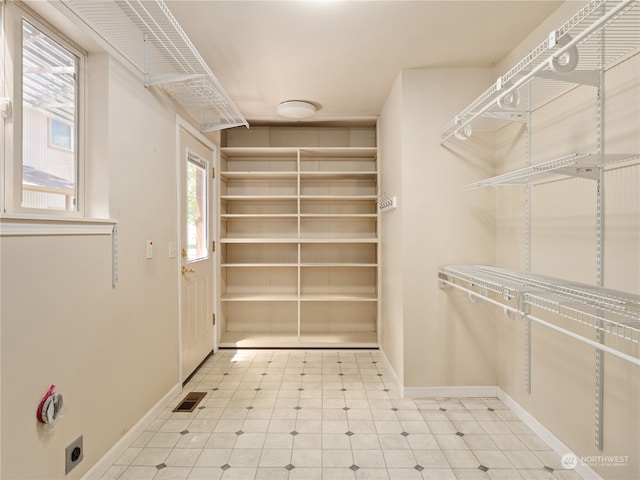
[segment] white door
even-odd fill
[[[212,247],[212,182],[211,167],[214,157],[213,146],[186,126],[179,126],[179,133],[180,211],[181,277],[181,343],[182,381],[186,380],[198,366],[214,349],[214,327],[213,323],[214,291],[214,265]]]

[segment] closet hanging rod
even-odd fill
[[[522,61],[496,82],[475,101],[453,120],[449,133],[444,134],[440,144],[444,143],[467,127],[475,120],[486,113],[497,104],[499,98],[505,97],[515,92],[522,86],[533,79],[541,71],[548,67],[548,61],[552,58],[559,58],[600,28],[604,28],[609,21],[626,9],[637,4],[639,0],[624,0],[600,17],[560,48],[518,80],[509,87],[502,91],[501,95],[491,100],[477,111],[472,111],[475,105],[486,101],[499,90],[498,83],[502,85],[507,83],[518,73],[523,70],[525,66],[518,68],[519,64],[533,62],[533,58],[526,62]],[[582,11],[569,20],[576,22],[571,27],[583,20],[588,14],[581,15]],[[550,38],[537,48],[543,50],[549,48]],[[600,2],[595,5],[603,4],[607,2]]]
[[[575,333],[532,315],[494,300],[487,296],[444,279],[440,279],[441,283],[465,292],[474,297],[476,297],[493,304],[513,313],[517,313],[525,319],[529,319],[539,324],[600,350],[640,367],[640,359],[619,351],[608,346],[589,339]]]

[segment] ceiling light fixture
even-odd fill
[[[316,106],[310,102],[293,100],[280,103],[277,108],[278,115],[288,118],[297,119],[305,119],[313,117],[316,112]]]

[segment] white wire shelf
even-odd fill
[[[146,86],[157,85],[166,91],[169,96],[179,103],[199,122],[201,131],[212,131],[248,124],[192,43],[163,0],[61,0],[58,4],[77,17],[112,51],[137,73],[142,75]]]
[[[552,31],[547,39],[531,51],[517,64],[450,121],[442,130],[443,143],[452,138],[467,139],[471,134],[471,124],[481,118],[511,121],[526,121],[526,110],[532,110],[576,84],[599,85],[599,70],[605,70],[626,55],[640,47],[640,2],[636,0],[610,1],[593,0],[556,30]]]
[[[640,154],[607,154],[603,155],[591,154],[573,154],[554,160],[527,167],[467,185],[466,189],[471,190],[486,187],[490,187],[531,184],[543,181],[571,177],[578,177],[598,180],[599,173],[598,169],[615,164],[640,159]]]
[[[640,344],[640,295],[617,291],[540,275],[489,266],[456,265],[441,267],[439,277],[441,281],[457,284],[462,283],[474,289],[473,296],[488,297],[487,293],[492,292],[500,295],[507,300],[517,300],[519,313],[524,315],[529,313],[529,307],[535,307],[626,340],[636,344]]]

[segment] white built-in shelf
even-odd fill
[[[600,81],[599,74],[600,65],[605,70],[633,51],[640,47],[640,37],[637,33],[640,20],[640,2],[633,0],[614,1],[592,0],[559,28],[551,32],[546,40],[532,50],[508,72],[498,78],[496,82],[450,121],[442,130],[443,142],[456,137],[464,139],[469,137],[471,124],[484,118],[511,121],[526,121],[526,111],[532,110],[577,84],[598,86]],[[552,68],[551,63],[564,65],[566,58],[575,65],[574,70],[567,67]]]
[[[235,238],[231,238],[227,237],[220,239],[220,243],[225,244],[261,244],[259,243],[268,244],[282,244],[291,243],[295,244],[299,243],[298,238],[287,238],[257,237]]]
[[[307,147],[303,148],[261,147],[222,147],[221,152],[220,196],[221,290],[221,346],[285,347],[377,347],[378,299],[378,215],[376,203],[378,191],[377,149],[368,147]]]
[[[283,267],[292,268],[290,267],[297,268],[299,263],[224,263],[220,265],[223,268],[279,268]]]
[[[539,182],[564,178],[577,177],[598,180],[599,176],[599,169],[618,163],[634,161],[640,159],[640,154],[607,154],[603,155],[591,154],[573,154],[551,161],[534,165],[468,185],[466,189],[475,189],[485,187],[490,187],[533,184]]]
[[[298,335],[298,332],[244,332],[226,331],[221,338],[220,347],[225,348],[257,348],[269,345],[273,348],[330,348],[334,347],[347,348],[378,348],[377,332],[309,332]]]
[[[230,302],[298,302],[298,294],[287,294],[267,293],[263,294],[257,293],[251,294],[223,294],[220,300]]]
[[[515,300],[523,315],[530,312],[524,310],[523,306],[535,307],[626,340],[635,343],[640,343],[640,295],[617,291],[530,273],[489,266],[456,265],[441,267],[439,277],[441,281],[462,284],[475,290],[478,297],[485,296],[492,292],[507,300]]]
[[[226,171],[221,173],[222,177],[228,179],[258,180],[263,179],[277,180],[280,179],[297,179],[298,175],[297,172],[279,171],[272,171]]]

